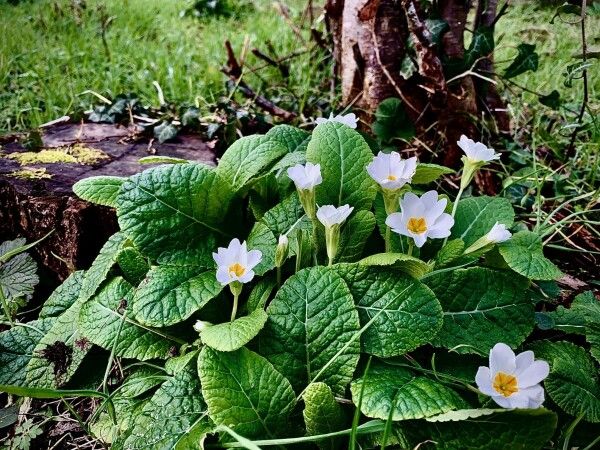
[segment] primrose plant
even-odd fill
[[[442,190],[441,178],[453,170],[378,150],[342,119],[321,122],[311,133],[284,124],[264,134],[240,138],[223,154],[217,167],[156,156],[145,162],[163,163],[128,178],[96,177],[79,181],[73,189],[81,198],[116,209],[120,231],[111,237],[89,269],[73,273],[47,301],[34,325],[42,334],[14,328],[0,336],[6,342],[19,332],[26,336],[28,350],[6,371],[0,368],[0,391],[33,395],[40,389],[87,388],[92,381],[74,375],[100,365],[105,378],[96,380],[103,399],[87,424],[95,436],[118,449],[203,448],[204,444],[227,447],[363,448],[412,447],[434,441],[446,448],[541,448],[568,441],[577,422],[600,423],[600,390],[597,373],[600,311],[592,294],[581,294],[569,309],[553,311],[559,269],[544,256],[541,238],[516,221],[511,202],[502,196],[462,196],[478,170],[500,157],[494,150],[463,137],[458,144],[466,151],[458,193]],[[541,339],[535,329],[551,330],[552,341]],[[114,363],[120,362],[122,376],[109,376]]]

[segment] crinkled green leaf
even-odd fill
[[[370,148],[360,133],[343,124],[334,122],[327,122],[316,127],[314,131],[306,153],[308,161],[316,164],[320,164],[323,181],[316,189],[316,200],[319,205],[332,204],[338,206],[348,204],[358,209],[370,209],[377,191],[375,184],[366,171],[366,166],[371,162],[373,155]]]
[[[206,405],[203,399],[199,379],[193,367],[188,367],[164,383],[144,407],[140,415],[136,418],[129,436],[124,443],[124,448],[131,450],[155,450],[200,449],[205,436],[214,428],[208,417]],[[194,437],[194,446],[190,446],[189,433]]]
[[[275,252],[278,240],[268,226],[261,222],[256,222],[247,239],[247,247],[249,251],[254,249],[262,251],[262,258],[260,262],[253,270],[258,275],[262,275],[275,267]]]
[[[136,286],[143,280],[150,269],[147,259],[134,247],[125,247],[119,251],[116,257],[116,261],[118,264],[125,279],[133,285]]]
[[[450,411],[467,407],[466,402],[452,390],[444,385],[432,379],[417,375],[407,369],[381,363],[373,363],[366,375],[352,382],[351,386],[352,398],[354,404],[358,405],[358,401],[364,382],[364,387],[361,406],[361,412],[368,417],[387,420],[390,415],[390,411],[394,411],[391,416],[393,421],[424,418],[441,414]]]
[[[313,380],[324,382],[330,386],[336,395],[342,395],[346,386],[351,380],[359,358],[360,344],[356,336],[360,328],[358,314],[355,308],[352,296],[343,280],[331,269],[323,267],[311,267],[300,271],[288,279],[278,291],[267,310],[269,318],[260,338],[260,351],[283,375],[287,377],[298,392]],[[355,340],[326,369],[325,367],[351,339]],[[314,378],[320,373],[318,380]]]
[[[117,199],[118,206],[117,210],[118,220],[123,234],[130,238],[138,249],[147,256],[156,257],[166,250],[173,249],[181,249],[205,239],[212,233],[223,235],[223,219],[228,210],[229,204],[233,195],[228,183],[209,167],[201,164],[190,163],[158,166],[131,177],[124,183]]]
[[[58,286],[45,302],[39,314],[39,318],[57,317],[71,307],[79,297],[80,291],[85,274],[85,271],[76,271],[69,276],[62,284]]]
[[[216,169],[217,173],[233,187],[236,192],[246,186],[249,181],[258,176],[263,174],[274,162],[288,152],[288,149],[276,139],[271,139],[267,136],[261,135],[253,135],[240,138],[229,147],[222,156]]]
[[[141,366],[136,368],[129,374],[120,388],[118,393],[121,398],[132,398],[140,396],[159,385],[164,381],[169,378],[164,371],[154,367],[146,366]]]
[[[183,355],[170,358],[166,361],[164,367],[167,373],[171,375],[175,375],[185,368],[190,362],[198,356],[200,349],[195,349]]]
[[[454,173],[455,171],[447,167],[429,163],[418,163],[416,170],[411,182],[413,184],[427,184],[431,183],[435,181],[442,176],[448,174]]]
[[[454,239],[447,242],[440,250],[436,256],[435,267],[438,268],[444,267],[450,264],[455,261],[462,256],[465,248],[464,242],[460,239]]]
[[[574,344],[564,341],[559,342],[539,341],[531,344],[530,349],[534,351],[536,358],[546,360],[550,365],[550,375],[543,381],[548,396],[561,408],[570,415],[577,416],[583,413],[583,420],[590,422],[600,422],[600,382],[594,361],[584,349]]]
[[[171,348],[176,342],[169,340],[162,332],[144,327],[133,320],[132,306],[133,292],[132,286],[121,278],[117,277],[109,282],[100,292],[82,306],[79,316],[79,332],[90,341],[97,345],[110,351],[116,343],[115,354],[123,357],[144,360],[167,357]],[[127,313],[124,317],[124,309]]]
[[[401,253],[378,253],[366,257],[359,261],[359,264],[369,266],[386,266],[405,273],[415,278],[420,278],[427,273],[431,271],[431,266],[425,262],[417,258]]]
[[[245,345],[258,335],[267,320],[267,313],[262,309],[256,309],[247,316],[240,317],[231,322],[227,322],[206,327],[201,331],[200,336],[204,344],[218,351],[230,352],[238,349]]]
[[[264,277],[266,278],[261,278],[253,288],[249,295],[246,305],[248,312],[251,312],[257,309],[264,309],[269,298],[276,286],[276,281],[274,278]]]
[[[246,437],[272,438],[288,428],[287,419],[296,402],[294,392],[288,380],[280,373],[263,357],[245,348],[232,352],[221,353],[206,347],[201,351],[198,361],[198,369],[202,387],[202,393],[207,404],[210,417],[216,425],[225,425]]]
[[[462,353],[479,353],[486,354],[497,342],[503,342],[514,348],[521,344],[534,328],[534,306],[526,294],[527,281],[508,272],[479,267],[475,267],[436,274],[428,278],[425,282],[435,293],[442,306],[444,322],[441,330],[432,341],[433,345],[454,349]]]
[[[459,201],[455,217],[455,223],[452,228],[451,239],[459,238],[463,240],[467,248],[480,238],[488,233],[496,222],[506,225],[507,227],[511,227],[513,223],[515,214],[509,200],[501,197],[494,197],[483,196],[467,198]]]
[[[286,147],[288,154],[299,152],[304,153],[310,139],[310,133],[299,128],[284,124],[275,126],[268,131],[265,136],[269,139],[276,141],[285,147]]]
[[[152,267],[146,277],[137,290],[133,299],[133,312],[137,320],[142,324],[155,327],[162,327],[172,325],[183,321],[200,309],[221,292],[223,287],[216,279],[214,267],[165,265]]]
[[[363,210],[356,212],[342,227],[338,251],[335,262],[355,262],[363,254],[364,248],[376,225],[375,217],[372,212]]]
[[[184,159],[170,156],[162,155],[153,155],[140,158],[138,161],[139,164],[186,164],[191,161]]]
[[[308,435],[317,435],[330,433],[342,430],[344,427],[344,413],[341,407],[337,402],[329,386],[321,381],[308,385],[302,397],[304,401],[305,405],[303,412],[304,421]],[[325,450],[327,449],[334,450],[339,447],[339,442],[334,438],[322,439],[317,443],[321,449]]]
[[[542,240],[538,234],[528,231],[520,231],[512,236],[508,241],[499,244],[499,251],[505,261],[512,270],[530,279],[539,280],[553,280],[560,277],[562,273],[553,263],[544,256],[542,246]]]
[[[432,291],[422,283],[408,276],[385,268],[355,264],[337,265],[339,273],[346,282],[354,298],[362,326],[370,325],[361,336],[362,347],[365,352],[382,357],[389,357],[402,355],[430,341],[436,335],[442,324],[442,310],[438,301]]]
[[[5,299],[15,299],[19,297],[32,295],[39,280],[37,273],[37,264],[29,254],[25,253],[19,253],[6,262],[0,265],[0,290],[1,288]]]
[[[584,318],[586,341],[591,345],[590,352],[595,359],[600,363],[600,303],[592,291],[588,291],[578,295],[574,300],[571,309]]]
[[[96,176],[83,179],[77,182],[73,186],[73,190],[76,195],[84,200],[97,204],[112,207],[116,207],[117,205],[116,199],[121,187],[126,180],[124,177],[110,176]]]
[[[536,409],[509,410],[491,415],[455,422],[432,423],[420,421],[410,421],[398,423],[396,427],[402,448],[413,448],[424,442],[436,442],[435,449],[452,450],[497,450],[502,449],[509,450],[538,450],[544,447],[553,436],[557,422],[557,415],[551,411],[542,408]]]
[[[395,139],[410,140],[415,134],[415,129],[413,124],[407,115],[401,99],[391,97],[384,100],[379,104],[375,113],[375,120],[372,126],[372,131],[379,140],[384,143],[390,143]]]
[[[296,151],[285,155],[272,167],[271,171],[276,174],[279,175],[284,172],[288,168],[299,164],[303,165],[306,164],[306,154],[305,150],[301,151]],[[308,139],[305,144],[308,145]]]
[[[0,384],[7,385],[21,385],[25,384],[26,378],[26,368],[31,358],[32,353],[39,342],[49,330],[54,322],[54,318],[49,318],[28,322],[27,324],[17,325],[10,329],[0,333]]]

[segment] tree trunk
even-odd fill
[[[341,81],[343,103],[358,109],[364,122],[371,123],[375,110],[382,101],[390,97],[400,98],[408,116],[415,126],[417,135],[422,142],[435,143],[444,150],[442,159],[445,165],[456,166],[461,158],[456,143],[462,133],[476,138],[481,135],[477,125],[480,119],[495,119],[497,132],[508,132],[508,123],[501,107],[501,101],[494,84],[461,72],[454,74],[451,64],[465,60],[465,31],[470,4],[468,0],[439,0],[436,12],[420,10],[422,3],[415,0],[328,0],[325,7],[328,27],[332,35],[337,72]],[[496,0],[480,0],[475,27],[493,27],[496,19]],[[439,43],[435,42],[427,20],[436,16],[446,21],[447,29]],[[493,61],[491,55],[482,55],[472,68],[488,78],[493,78]],[[402,63],[408,56],[417,68],[407,80],[401,76]]]

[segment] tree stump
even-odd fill
[[[18,136],[0,137],[0,242],[21,236],[32,242],[55,230],[52,234],[31,251],[44,271],[52,276],[57,281],[62,281],[74,270],[88,268],[104,243],[118,228],[114,209],[91,204],[76,197],[72,190],[73,184],[83,178],[100,175],[130,176],[151,166],[137,163],[140,158],[151,155],[171,156],[215,165],[215,155],[211,147],[198,136],[188,135],[179,136],[175,141],[163,144],[136,139],[135,129],[110,125],[91,124],[62,124],[43,129],[43,149],[30,153],[21,145],[22,138]]]

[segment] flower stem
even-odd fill
[[[461,185],[458,192],[452,209],[451,216],[454,218],[457,208],[460,198],[461,198],[464,191],[464,187],[462,186]]]
[[[282,276],[281,272],[281,266],[278,266],[276,270],[277,282],[277,286],[280,287],[281,287],[281,280]]]
[[[390,227],[386,225],[385,242],[385,252],[391,252],[391,229]]]
[[[318,265],[318,252],[319,248],[318,237],[318,228],[317,221],[316,217],[311,219],[312,225],[312,233],[313,249],[312,254],[313,252],[313,265],[316,266]]]
[[[6,316],[7,320],[10,322],[11,326],[14,326],[14,322],[10,313],[10,309],[9,309],[7,301],[1,286],[0,287],[0,302],[2,303],[2,307]]]
[[[243,285],[239,282],[234,282],[230,284],[230,289],[234,297],[232,310],[230,322],[231,321],[232,323],[235,319],[237,313],[239,296],[242,290]]]
[[[408,246],[409,244],[407,254],[408,256],[412,256],[414,245],[413,241],[412,240],[408,242]]]

